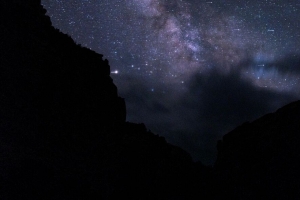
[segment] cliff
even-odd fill
[[[193,184],[200,188],[202,184],[194,184],[197,180],[196,166],[188,154],[179,148],[166,143],[164,139],[148,131],[143,124],[135,124],[126,122],[126,108],[124,99],[118,96],[117,89],[110,75],[110,67],[107,60],[103,60],[101,55],[74,43],[70,37],[51,26],[51,22],[39,0],[31,1],[14,0],[0,2],[0,72],[0,199],[109,199],[124,198],[137,199],[182,198],[182,194],[189,194]]]
[[[222,188],[228,193],[235,194],[237,199],[298,199],[300,196],[300,144],[300,100],[287,105],[279,109],[274,113],[268,114],[250,123],[245,123],[224,136],[222,141],[218,143],[218,158],[216,162],[216,169],[223,182]]]

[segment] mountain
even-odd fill
[[[299,199],[300,195],[300,110],[300,100],[287,105],[279,109],[274,113],[268,114],[250,123],[245,123],[224,136],[222,141],[218,143],[218,157],[215,166],[216,170],[224,185],[228,186],[223,189],[228,193],[235,193],[237,199]]]
[[[137,124],[126,122],[126,107],[124,99],[118,96],[117,88],[110,76],[110,67],[108,61],[102,59],[102,55],[76,44],[71,37],[54,28],[39,0],[11,0],[0,2],[0,37],[0,173],[0,199],[114,199],[118,198],[143,199],[181,199],[183,195],[190,194],[194,185],[200,188],[202,184],[194,184],[198,179],[198,169],[204,166],[194,163],[189,155],[185,151],[166,142],[164,138],[149,132],[143,124]]]

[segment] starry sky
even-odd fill
[[[217,141],[221,139],[224,134],[246,121],[251,121],[292,101],[300,98],[300,0],[210,0],[206,1],[196,0],[75,0],[71,1],[55,0],[42,0],[42,4],[46,8],[54,26],[71,36],[78,43],[104,55],[110,62],[112,77],[118,88],[119,95],[127,100],[127,121],[139,123],[143,122],[154,133],[165,137],[168,142],[180,146],[191,154],[194,160],[211,165],[216,158],[217,151],[216,147]]]

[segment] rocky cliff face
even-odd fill
[[[272,199],[298,199],[300,196],[300,144],[300,101],[296,101],[278,110],[274,113],[268,114],[257,120],[250,123],[246,123],[238,127],[223,137],[223,140],[218,143],[218,158],[216,163],[216,167],[221,176],[224,180],[224,185],[230,185],[227,192],[231,190],[231,192],[235,191],[236,195],[242,199],[251,199],[255,198]]]
[[[59,30],[52,28],[50,18],[44,15],[46,10],[42,8],[39,1],[29,1],[30,3],[19,1],[6,2],[2,0],[1,11],[1,35],[3,39],[1,42],[1,85],[8,91],[2,92],[3,96],[7,96],[7,100],[11,102],[9,98],[14,99],[15,104],[23,108],[38,108],[37,105],[40,105],[37,115],[46,115],[49,117],[62,116],[71,120],[74,116],[81,115],[83,119],[94,120],[100,122],[124,122],[126,114],[124,101],[117,94],[117,89],[110,77],[110,68],[107,60],[103,61],[101,55],[75,44],[73,40],[68,36],[59,32]],[[29,114],[32,115],[32,112],[37,112],[32,110]]]
[[[148,132],[143,124],[126,123],[126,109],[124,100],[118,96],[117,89],[110,75],[110,68],[107,60],[103,60],[101,55],[75,44],[69,36],[52,27],[49,17],[45,16],[46,11],[41,5],[39,0],[32,1],[13,0],[0,2],[0,130],[0,199],[115,199],[119,197],[135,199],[179,198],[188,195],[192,187],[197,180],[194,171],[197,171],[189,155],[181,149],[166,143],[165,139]]]

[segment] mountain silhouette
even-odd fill
[[[54,28],[39,0],[24,1],[20,0],[0,1],[0,37],[0,199],[120,199],[219,199],[223,198],[240,199],[269,199],[284,198],[295,199],[299,196],[299,142],[300,102],[295,102],[286,106],[251,123],[246,123],[227,134],[218,145],[218,158],[214,167],[207,167],[192,161],[190,155],[178,147],[167,143],[164,138],[150,132],[144,125],[126,122],[126,107],[125,100],[119,96],[110,74],[109,62],[101,55],[89,49],[76,44],[71,37]]]
[[[126,108],[124,99],[118,96],[117,88],[110,76],[110,67],[108,61],[102,59],[102,55],[76,44],[71,37],[54,28],[39,0],[32,1],[14,0],[12,1],[1,1],[0,6],[1,23],[0,28],[1,41],[0,60],[0,168],[0,199],[106,199],[127,198],[136,199],[183,198],[182,194],[189,194],[192,187],[191,181],[198,181],[195,176],[198,166],[193,163],[191,157],[185,151],[166,142],[164,138],[152,133],[142,124],[137,124],[126,122]]]
[[[274,113],[268,114],[250,123],[245,123],[224,136],[222,141],[218,142],[218,158],[215,165],[216,170],[221,176],[224,185],[231,186],[226,188],[227,191],[235,192],[237,199],[245,199],[299,199],[300,195],[300,145],[300,100],[289,104],[279,109]]]

